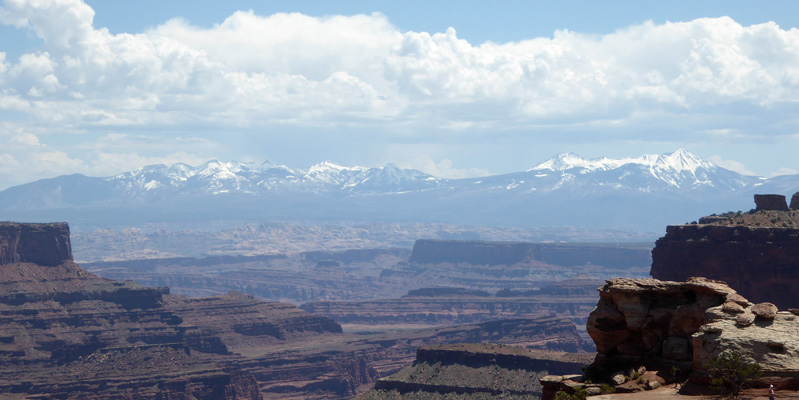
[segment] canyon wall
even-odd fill
[[[54,266],[20,261],[0,264],[0,397],[7,395],[17,398],[112,399],[189,399],[249,400],[262,398],[299,399],[348,399],[369,388],[379,377],[389,375],[411,362],[418,346],[439,343],[492,342],[550,350],[587,351],[586,344],[572,322],[564,317],[541,316],[483,321],[478,323],[373,332],[343,333],[340,325],[325,316],[313,315],[290,304],[260,301],[249,295],[233,292],[210,297],[190,298],[171,294],[167,287],[145,287],[131,281],[119,282],[93,275],[68,259]],[[49,244],[63,237],[52,229],[52,236],[24,235],[26,224],[15,224],[19,229],[6,236],[20,248],[28,248],[27,239]],[[49,264],[69,253],[68,241],[60,240],[67,247],[54,259],[28,252],[14,253]],[[374,254],[346,254],[350,257],[370,257]],[[319,256],[321,261],[332,259],[327,253]],[[52,251],[59,248],[50,246],[40,251]],[[242,272],[242,283],[247,280],[246,272]]]
[[[0,264],[7,264],[25,262],[46,266],[54,266],[73,259],[70,243],[68,223],[28,224],[24,224],[9,222],[0,222]]]
[[[344,324],[424,324],[435,325],[479,322],[507,318],[525,318],[552,315],[571,318],[577,323],[583,323],[596,303],[596,289],[598,285],[593,288],[594,292],[589,295],[571,296],[554,296],[546,295],[507,297],[463,296],[418,297],[350,302],[308,302],[299,307],[311,313],[326,316]]]
[[[581,367],[592,361],[593,354],[574,354],[555,352],[548,352],[491,344],[455,344],[447,345],[422,347],[417,350],[415,361],[395,374],[377,381],[373,390],[359,396],[359,400],[396,399],[435,399],[442,398],[473,399],[501,399],[510,400],[536,398],[541,395],[541,386],[538,380],[547,373],[568,374],[580,373]]]
[[[799,307],[799,291],[794,290],[799,284],[799,229],[783,227],[730,226],[709,224],[668,226],[666,235],[658,240],[652,252],[651,276],[659,280],[682,281],[694,276],[701,276],[726,282],[743,296],[757,302],[771,302],[781,308]],[[772,216],[769,220],[776,220],[777,216]]]
[[[577,244],[532,243],[508,242],[428,240],[416,240],[409,262],[418,264],[465,263],[476,265],[508,265],[536,261],[569,267],[569,266],[590,264],[622,268],[650,265],[649,249],[644,247]]]

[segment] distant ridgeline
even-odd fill
[[[651,264],[651,247],[640,245],[607,245],[564,243],[530,243],[508,242],[430,240],[429,240],[416,240],[409,262],[418,264],[465,263],[480,265],[508,265],[536,261],[555,265],[568,266],[591,264],[624,268],[647,266]]]

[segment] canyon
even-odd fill
[[[224,255],[201,257],[181,257],[89,262],[81,263],[91,272],[116,280],[132,280],[148,286],[169,286],[174,293],[194,296],[226,293],[232,289],[263,299],[299,304],[320,301],[361,301],[402,297],[412,290],[434,287],[450,287],[480,290],[495,293],[504,290],[514,290],[528,293],[583,274],[602,279],[621,276],[646,277],[651,263],[651,245],[647,243],[570,244],[566,243],[512,243],[488,241],[418,240],[411,249],[395,248],[357,249],[337,251],[315,251],[258,255]]]
[[[794,277],[799,198],[796,193],[789,207],[783,195],[755,195],[756,208],[748,212],[732,212],[700,218],[698,222],[668,227],[666,235],[658,241],[653,252],[652,275],[656,277],[704,276],[676,280],[617,278],[609,279],[599,287],[599,297],[586,322],[587,332],[596,347],[596,356],[581,360],[583,369],[557,372],[556,366],[520,363],[511,368],[501,359],[505,350],[500,347],[471,348],[467,355],[455,346],[440,348],[420,348],[414,363],[392,376],[379,380],[372,391],[362,395],[360,399],[434,399],[437,393],[446,393],[452,399],[475,399],[522,398],[539,395],[546,400],[554,399],[559,392],[574,396],[634,391],[655,390],[668,383],[682,383],[680,393],[711,395],[712,361],[724,354],[736,354],[761,368],[762,375],[752,381],[756,387],[774,386],[781,391],[799,390],[796,359],[799,349],[795,334],[799,326],[799,312],[792,293],[783,293],[775,283],[794,285]],[[513,243],[509,255],[527,260],[535,252]],[[463,300],[491,297],[486,292],[461,292]],[[553,292],[563,290],[580,292],[580,285],[564,282],[561,289],[551,288]],[[436,297],[435,291],[414,291],[410,295]],[[755,388],[746,392],[752,395],[765,390]],[[505,290],[495,296],[505,296]]]
[[[570,319],[561,316],[508,314],[491,320],[472,319],[472,323],[424,325],[409,329],[375,329],[346,333],[338,322],[285,303],[262,301],[248,294],[233,292],[203,297],[187,297],[172,293],[168,287],[148,287],[132,281],[119,282],[90,273],[72,261],[67,224],[29,224],[1,223],[4,263],[0,265],[0,356],[3,360],[0,392],[23,398],[117,398],[280,399],[349,398],[369,388],[379,377],[389,375],[413,360],[417,347],[433,344],[490,342],[550,350],[586,351],[590,349]],[[30,249],[56,253],[34,255]]]

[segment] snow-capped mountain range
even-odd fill
[[[523,227],[564,226],[659,231],[669,223],[682,223],[710,213],[752,208],[751,195],[757,192],[773,192],[789,195],[799,188],[799,176],[784,176],[771,179],[742,175],[715,165],[681,149],[673,153],[620,159],[585,159],[573,153],[560,154],[523,172],[464,179],[443,179],[412,169],[402,169],[391,163],[381,168],[349,167],[326,161],[303,170],[266,162],[257,166],[234,162],[211,161],[196,167],[184,164],[148,166],[110,177],[62,176],[13,187],[0,192],[0,220],[63,220],[103,227],[103,218],[122,224],[199,219],[230,220],[430,222]]]
[[[276,190],[340,190],[351,193],[362,192],[376,193],[420,189],[425,186],[433,186],[438,179],[416,170],[402,169],[391,163],[381,168],[347,167],[328,161],[317,164],[306,170],[293,169],[283,165],[276,165],[266,162],[255,168],[235,161],[225,162],[214,160],[197,167],[193,167],[185,164],[147,166],[133,171],[106,178],[109,183],[134,195],[149,193],[202,192],[215,195],[230,193],[251,194]]]

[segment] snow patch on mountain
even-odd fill
[[[693,172],[700,168],[714,168],[714,164],[703,160],[697,156],[683,149],[680,149],[671,154],[653,155],[644,155],[640,157],[615,159],[604,157],[596,159],[585,159],[574,153],[562,153],[528,170],[528,172],[539,171],[563,171],[578,168],[589,171],[606,170],[611,170],[632,164],[646,167],[654,171],[663,171],[667,170],[678,172],[688,171]]]

